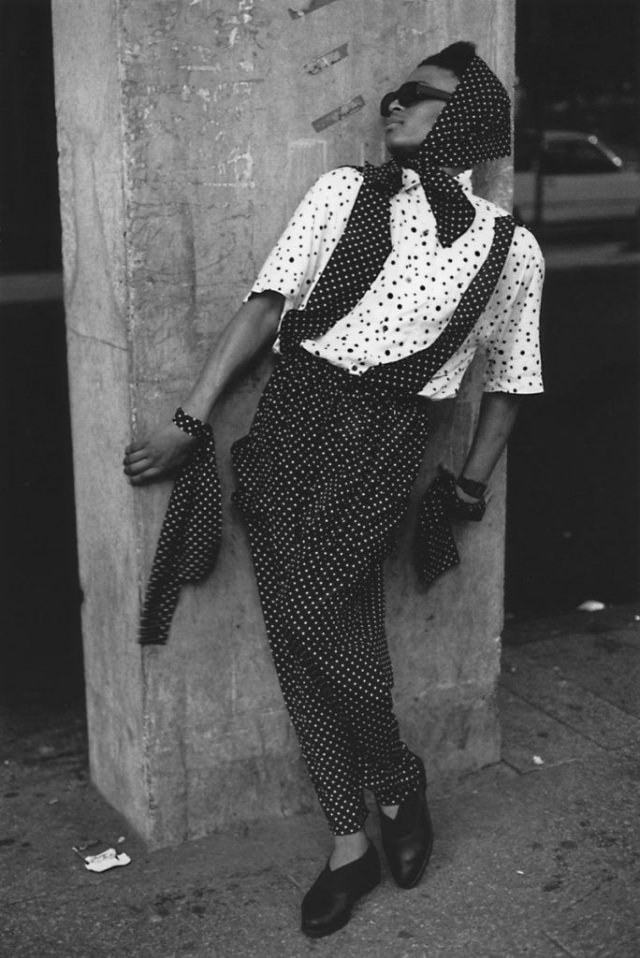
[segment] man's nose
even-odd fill
[[[393,112],[403,111],[405,109],[400,102],[398,97],[395,93],[391,92],[384,96],[380,104],[380,112],[383,117],[388,117]]]

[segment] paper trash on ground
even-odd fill
[[[130,858],[125,852],[117,853],[115,848],[109,848],[102,852],[96,855],[85,856],[75,845],[72,850],[81,857],[87,869],[94,872],[102,872],[115,867],[127,865],[131,862]]]
[[[577,611],[585,611],[590,612],[601,611],[605,609],[606,605],[602,602],[598,600],[586,600],[577,607]]]

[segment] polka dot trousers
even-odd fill
[[[425,449],[428,431],[427,402],[419,399],[401,400],[299,350],[280,359],[264,392],[249,434],[233,446],[233,459],[239,480],[235,499],[245,517],[268,637],[283,696],[319,799],[334,835],[348,835],[361,829],[368,813],[362,790],[370,789],[381,804],[397,804],[422,785],[422,765],[400,739],[392,701],[392,670],[384,631],[383,560],[390,551]]]

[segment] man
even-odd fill
[[[390,162],[379,168],[342,168],[323,175],[307,194],[264,266],[250,294],[220,338],[199,379],[173,421],[126,448],[125,471],[136,486],[166,475],[188,459],[201,424],[234,374],[277,336],[278,358],[249,433],[232,448],[238,483],[235,497],[246,521],[269,641],[281,688],[320,802],[334,837],[334,851],[302,904],[302,930],[313,938],[331,933],[348,922],[353,904],[380,881],[379,858],[363,827],[367,814],[363,790],[371,789],[379,805],[383,846],[392,874],[400,887],[411,888],[421,879],[434,841],[426,802],[424,765],[400,739],[391,696],[392,675],[383,622],[382,563],[390,551],[429,437],[429,403],[456,395],[465,370],[479,347],[486,352],[485,388],[477,429],[461,475],[447,490],[458,516],[477,517],[490,476],[514,424],[520,395],[542,390],[537,330],[543,262],[535,240],[497,207],[470,194],[470,167],[510,153],[510,107],[507,92],[470,44],[461,42],[422,62],[400,88],[384,97],[381,107]]]

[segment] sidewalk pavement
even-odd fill
[[[329,843],[320,813],[246,828],[151,853],[88,784],[82,710],[44,711],[35,707],[0,716],[2,818],[0,822],[0,956],[9,958],[302,958],[306,955],[369,958],[639,958],[640,949],[640,607],[628,607],[506,625],[500,698],[503,734],[502,763],[455,781],[433,783],[429,793],[437,837],[432,861],[420,886],[408,892],[396,888],[386,872],[381,885],[357,906],[349,926],[329,938],[311,942],[299,933],[299,902],[329,855]],[[132,863],[101,874],[89,873],[71,847],[100,839],[104,845],[118,842]],[[369,833],[377,840],[377,824],[372,814]]]

